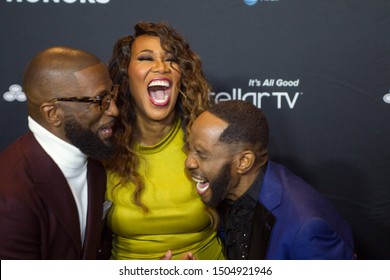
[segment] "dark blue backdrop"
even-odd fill
[[[266,112],[271,126],[271,157],[284,164],[304,178],[327,197],[350,223],[354,232],[358,257],[364,259],[390,259],[390,127],[388,123],[390,119],[390,2],[386,0],[280,0],[276,1],[210,0],[187,1],[180,0],[0,0],[1,51],[0,56],[0,126],[1,130],[0,151],[27,130],[27,117],[21,80],[24,67],[36,52],[54,45],[65,45],[90,50],[107,62],[116,38],[132,33],[134,24],[140,20],[168,22],[185,36],[194,50],[200,54],[206,74],[213,87],[213,93],[218,100],[237,98],[250,100]]]

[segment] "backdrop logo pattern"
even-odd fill
[[[249,6],[253,6],[254,5],[258,2],[279,2],[279,0],[243,0],[244,3]]]
[[[255,5],[257,2],[257,0],[244,0],[244,3],[248,5],[249,6]]]
[[[39,3],[43,3],[47,4],[54,3],[61,3],[72,4],[76,3],[85,4],[107,4],[112,0],[6,0],[6,2],[11,3],[33,3],[31,4]]]
[[[385,94],[383,97],[383,101],[386,103],[390,104],[390,91],[389,89],[389,93]]]
[[[227,100],[237,99],[249,101],[259,108],[261,108],[266,103],[275,105],[277,109],[281,109],[286,108],[293,109],[297,103],[299,98],[303,95],[303,92],[298,90],[300,83],[300,79],[289,80],[277,78],[268,78],[262,79],[254,78],[250,78],[247,85],[243,87],[233,87],[231,91],[211,92],[211,95],[215,97],[216,102]]]
[[[9,87],[9,91],[8,91],[3,94],[3,99],[8,102],[18,101],[21,102],[25,102],[27,99],[25,94],[21,86],[17,84],[14,84]]]

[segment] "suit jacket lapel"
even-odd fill
[[[251,239],[248,259],[266,259],[269,242],[273,226],[275,222],[276,218],[271,212],[280,205],[281,201],[282,189],[280,183],[275,175],[275,165],[272,161],[268,161],[266,171],[264,175],[260,193],[254,215],[254,221],[252,229]]]
[[[78,213],[76,204],[69,186],[63,174],[57,165],[43,149],[35,139],[31,132],[30,137],[26,137],[22,142],[25,152],[27,160],[32,170],[34,186],[37,192],[42,198],[48,209],[53,212],[58,221],[69,235],[73,241],[76,248],[81,254],[81,244],[80,229]]]
[[[104,197],[106,182],[106,178],[105,171],[101,165],[101,164],[93,160],[89,159],[88,162],[88,169],[87,173],[88,183],[88,208],[87,221],[84,245],[83,252],[83,259],[92,259],[96,258],[99,243],[101,236],[100,234],[104,223],[103,218],[103,209]]]
[[[254,215],[253,220],[251,236],[251,240],[250,241],[248,259],[257,260],[262,259],[266,259],[266,255],[268,247],[270,237],[271,233],[275,220],[275,216],[269,211],[260,203],[258,202],[256,206]]]

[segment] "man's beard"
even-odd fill
[[[219,173],[217,177],[212,181],[209,182],[211,190],[211,197],[209,201],[204,203],[211,207],[217,207],[225,198],[231,179],[230,171],[231,169],[231,163],[227,163],[221,168]]]
[[[75,118],[66,114],[64,127],[65,131],[65,135],[68,140],[83,153],[88,156],[95,159],[99,160],[103,160],[108,159],[113,155],[115,147],[112,142],[112,138],[108,139],[104,141],[99,137],[98,132],[94,132],[88,129],[83,127],[80,123],[75,120]]]

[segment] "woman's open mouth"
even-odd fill
[[[149,83],[148,87],[148,91],[151,102],[156,106],[165,106],[169,103],[170,97],[171,82],[167,79],[154,79]]]

